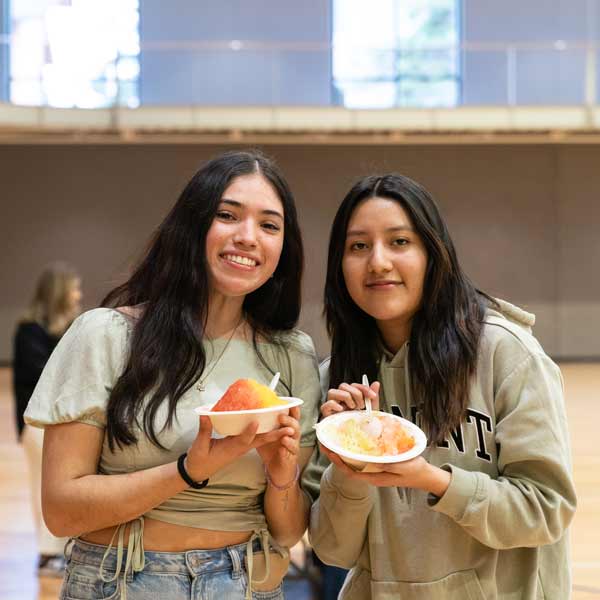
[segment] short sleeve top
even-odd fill
[[[25,414],[26,423],[40,427],[57,423],[79,422],[105,429],[107,401],[111,391],[126,366],[134,323],[132,319],[113,309],[101,308],[86,312],[76,320],[61,340],[46,365]],[[251,378],[267,384],[272,375],[259,358],[251,343],[241,340],[217,339],[204,342],[208,368],[218,358],[217,362],[204,381],[204,393],[193,387],[179,399],[172,427],[161,430],[168,416],[166,403],[159,409],[155,426],[158,439],[166,450],[154,446],[139,429],[133,429],[139,443],[111,451],[105,434],[98,471],[106,475],[133,472],[175,461],[179,455],[188,449],[198,432],[198,417],[193,408],[214,403],[237,378]],[[212,476],[210,485],[200,490],[186,489],[148,512],[146,516],[175,524],[224,531],[250,530],[265,527],[262,497],[267,486],[261,459],[254,449]],[[272,371],[281,371],[281,379],[290,385],[290,392],[281,385],[276,391],[281,395],[292,395],[303,399],[301,410],[301,446],[312,447],[315,443],[314,424],[317,420],[320,395],[320,387],[316,354],[311,338],[298,330],[279,334],[278,344],[258,343],[258,350]]]

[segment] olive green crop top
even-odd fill
[[[112,388],[125,367],[133,324],[130,318],[113,309],[99,308],[85,313],[76,320],[61,340],[47,363],[25,413],[26,422],[36,427],[76,421],[105,428],[107,399]],[[135,430],[139,443],[110,452],[105,435],[98,472],[109,475],[137,471],[174,461],[189,448],[198,431],[198,417],[193,408],[215,402],[233,381],[239,378],[252,378],[267,385],[273,375],[261,364],[251,343],[233,338],[204,383],[206,391],[200,393],[194,385],[179,401],[173,425],[157,436],[167,451],[156,448],[139,430]],[[266,488],[266,481],[261,460],[256,451],[252,450],[227,467],[211,476],[209,486],[200,490],[186,489],[148,512],[144,516],[179,525],[225,531],[259,530],[267,527],[263,511],[263,495]],[[304,403],[301,407],[301,446],[312,446],[316,443],[313,425],[317,419],[321,393],[316,355],[311,338],[298,330],[280,335],[288,355],[274,344],[259,343],[260,352],[272,369],[281,372],[281,378],[291,385],[291,395],[302,398]],[[205,341],[208,368],[222,352],[227,339]],[[166,417],[166,406],[158,413],[156,430],[160,431]],[[280,383],[277,392],[281,395],[290,395]]]

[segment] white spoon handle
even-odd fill
[[[276,372],[271,381],[268,387],[273,391],[276,389],[280,376],[280,372]]]
[[[365,397],[365,404],[368,415],[370,416],[372,409],[371,399],[367,397]],[[364,385],[368,387],[369,387],[369,383],[368,378],[366,374],[363,374],[362,383]]]

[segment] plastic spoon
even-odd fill
[[[280,372],[276,372],[271,381],[268,387],[273,391],[274,391],[277,386],[280,376]]]
[[[367,411],[368,417],[371,417],[372,408],[371,399],[367,397],[365,397],[365,406]],[[362,380],[362,384],[367,387],[369,387],[369,383],[368,378],[366,374],[363,374]]]
[[[365,428],[368,434],[375,438],[377,438],[381,435],[383,427],[379,419],[372,417],[372,406],[371,399],[365,396],[365,404],[367,415],[366,424]],[[362,380],[362,385],[369,387],[369,383],[368,378],[366,374],[364,374]]]

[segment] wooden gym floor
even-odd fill
[[[568,415],[573,449],[574,473],[579,499],[579,507],[571,530],[572,548],[573,589],[572,600],[600,600],[600,364],[564,364],[562,368],[565,379]],[[10,370],[5,368],[0,371],[0,600],[56,600],[60,584],[59,580],[36,577],[36,553],[32,518],[28,494],[26,466],[22,449],[16,442],[10,384]]]

